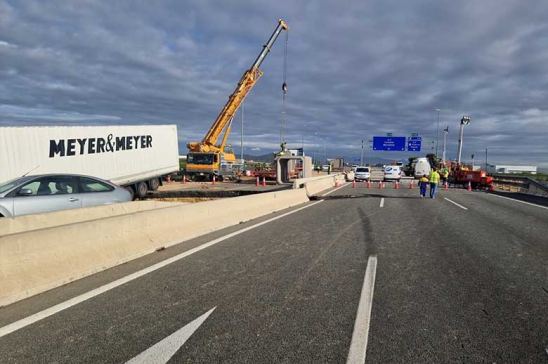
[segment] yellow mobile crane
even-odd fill
[[[288,30],[288,26],[284,21],[280,19],[274,31],[265,45],[263,49],[252,65],[243,75],[234,91],[209,130],[201,142],[191,142],[187,144],[189,151],[187,158],[186,172],[192,179],[203,178],[211,179],[215,176],[220,179],[234,175],[233,168],[236,158],[233,152],[226,145],[227,140],[230,133],[232,120],[236,112],[244,100],[263,73],[259,67],[275,42],[282,30]],[[224,133],[220,144],[217,143],[224,129]]]

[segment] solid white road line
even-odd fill
[[[444,199],[453,204],[465,210],[468,210],[468,208],[458,203],[447,198],[444,198]]]
[[[125,363],[128,364],[166,364],[171,358],[185,343],[190,337],[201,325],[215,309],[215,307],[210,310],[185,326],[157,343],[137,356]]]
[[[519,200],[507,197],[494,194],[490,194],[488,195],[493,196],[509,200],[520,203],[537,207],[545,209],[548,209],[548,207],[532,203]]]
[[[320,200],[272,218],[266,220],[210,241],[199,246],[167,259],[148,267],[104,285],[63,302],[53,306],[0,328],[0,338],[27,326],[78,304],[143,276],[200,251],[233,237],[248,231],[269,223],[315,205],[324,201]]]
[[[365,274],[353,332],[349,352],[347,359],[347,364],[361,364],[365,363],[371,314],[374,290],[375,279],[377,263],[377,257],[374,255],[369,257]]]
[[[380,203],[380,208],[384,207],[384,198],[381,198]]]
[[[323,194],[320,196],[325,196],[330,194],[348,185],[348,183],[344,183],[344,184],[334,189],[329,191],[329,192]]]

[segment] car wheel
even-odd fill
[[[148,189],[148,187],[146,183],[144,182],[138,182],[136,186],[136,197],[141,199],[145,197],[147,193]]]
[[[159,178],[150,179],[148,183],[150,190],[155,191],[159,188],[160,183],[158,179]]]
[[[125,189],[130,193],[132,201],[135,197],[135,191],[133,187],[131,186],[126,186]]]

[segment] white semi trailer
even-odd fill
[[[156,190],[161,183],[161,177],[179,171],[177,125],[128,125],[126,126],[86,126],[0,127],[0,183],[25,175],[32,175],[58,173],[82,174],[98,177],[128,188],[138,197],[143,197],[149,190]]]

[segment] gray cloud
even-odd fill
[[[196,1],[132,2],[0,1],[0,125],[100,123],[178,123],[182,145],[203,135],[272,30],[278,18],[283,17],[290,25],[288,57],[287,141],[299,147],[302,141],[309,151],[321,151],[326,143],[329,155],[359,156],[360,140],[389,132],[406,137],[415,131],[424,136],[428,152],[436,133],[436,107],[441,109],[441,126],[450,125],[448,156],[455,156],[458,121],[463,114],[472,115],[472,124],[466,128],[464,154],[480,156],[489,147],[489,161],[501,163],[533,163],[548,166],[548,95],[548,4],[544,1],[495,0],[475,1],[385,1]],[[264,75],[245,103],[245,139],[247,148],[273,149],[278,144],[281,103],[283,36],[263,64]],[[239,115],[230,139],[234,145],[239,143]],[[390,158],[405,158],[408,154],[389,154]]]

